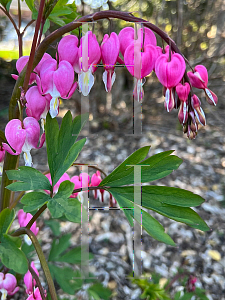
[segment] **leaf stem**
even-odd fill
[[[35,235],[30,229],[25,227],[22,227],[20,228],[11,235],[16,237],[24,234],[27,234],[31,240],[35,248],[36,252],[38,256],[44,273],[48,284],[49,290],[51,297],[52,300],[57,300],[57,296],[55,288],[48,265],[43,252],[42,251],[41,247]]]

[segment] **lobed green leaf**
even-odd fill
[[[21,200],[21,203],[25,205],[23,208],[24,211],[26,212],[30,212],[38,209],[44,205],[45,204],[52,199],[50,196],[42,192],[31,192],[24,195]]]
[[[40,189],[47,190],[51,190],[51,185],[47,177],[37,170],[31,167],[26,166],[22,166],[17,169],[19,170],[7,170],[6,173],[7,175],[9,180],[17,180],[17,182],[15,182],[7,186],[6,188],[12,191],[21,191],[36,190]]]

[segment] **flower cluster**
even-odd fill
[[[192,87],[204,90],[208,103],[215,106],[218,100],[216,95],[207,88],[208,76],[206,68],[201,65],[196,66],[193,71],[186,73],[186,64],[183,56],[178,53],[174,53],[169,45],[163,49],[157,45],[155,34],[148,28],[140,28],[137,32],[131,27],[125,27],[118,35],[114,32],[105,35],[100,46],[94,33],[89,31],[79,40],[75,35],[68,35],[62,38],[58,45],[56,60],[46,53],[31,74],[29,84],[37,83],[29,88],[25,96],[25,101],[21,101],[21,105],[26,107],[27,118],[22,122],[18,119],[13,119],[7,124],[5,132],[8,144],[3,143],[3,148],[11,154],[17,155],[24,151],[25,165],[32,166],[30,151],[33,148],[41,148],[46,137],[42,135],[39,147],[37,146],[40,134],[39,121],[41,119],[43,131],[47,112],[54,118],[58,115],[59,107],[59,99],[69,99],[77,88],[84,96],[88,95],[94,83],[94,73],[102,60],[104,69],[103,78],[106,91],[110,92],[116,78],[115,69],[117,63],[123,64],[135,79],[135,86],[133,92],[134,99],[142,101],[144,94],[143,86],[144,78],[154,71],[160,82],[164,87],[165,107],[168,112],[179,107],[178,118],[189,138],[195,138],[199,124],[204,126],[206,122],[204,113],[199,98],[193,92]],[[16,67],[19,74],[28,61],[28,55],[18,59]],[[75,82],[75,72],[79,78]],[[17,79],[18,75],[13,74],[13,78]],[[123,55],[123,60],[119,55]]]
[[[54,185],[53,189],[53,193],[56,194],[60,185],[63,181],[68,180],[74,184],[74,190],[83,188],[92,187],[97,187],[100,183],[102,180],[100,172],[98,170],[90,177],[87,173],[83,172],[78,176],[77,175],[70,178],[70,176],[66,173],[64,173],[57,183]],[[109,199],[110,205],[110,207],[114,207],[117,203],[110,193],[102,189],[97,189],[99,190],[93,190],[93,195],[95,199],[99,199],[102,203]],[[82,191],[76,192],[71,194],[70,198],[78,198],[78,199],[82,204],[83,202],[83,193],[88,192],[88,190],[84,190],[86,191]],[[50,173],[49,173],[45,175],[49,180],[52,185],[51,177]],[[50,192],[46,190],[46,194]]]

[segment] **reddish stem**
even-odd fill
[[[39,29],[41,24],[42,17],[45,4],[45,0],[41,0],[39,10],[37,19],[35,29],[35,31],[32,44],[30,55],[27,67],[27,69],[24,81],[23,88],[26,94],[27,88],[28,90],[29,81],[32,70],[33,63],[35,54],[36,47],[38,36]]]

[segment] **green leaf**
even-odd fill
[[[79,271],[73,271],[71,268],[67,267],[62,268],[51,264],[49,264],[49,266],[51,274],[55,279],[62,289],[62,290],[71,295],[75,295],[74,294],[77,290],[81,289],[83,281],[81,279],[77,279],[77,277],[81,277]]]
[[[19,170],[10,170],[6,171],[9,180],[17,180],[17,182],[11,184],[6,187],[8,189],[12,191],[21,191],[36,190],[40,189],[47,190],[51,190],[51,185],[47,177],[37,170],[31,167],[26,166],[22,166],[17,169]]]
[[[34,0],[25,0],[25,1],[31,12],[33,11],[34,5]]]
[[[26,212],[30,212],[38,209],[44,205],[44,204],[49,203],[47,202],[53,199],[48,195],[42,192],[31,192],[24,195],[21,200],[21,203],[25,205],[23,209]]]
[[[194,295],[194,293],[186,293],[179,299],[182,300],[190,300]]]
[[[49,20],[56,24],[60,26],[64,26],[65,25],[65,21],[64,23],[63,19],[60,18],[55,16],[51,17],[51,14],[48,18]]]
[[[17,273],[21,274],[25,274],[26,273],[28,269],[28,265],[26,257],[23,252],[17,247],[22,244],[20,239],[11,237],[7,234],[3,234],[3,237],[1,238],[0,249],[0,257],[2,261],[2,262],[7,268],[12,269]],[[20,241],[18,244],[19,239]]]
[[[131,172],[133,169],[134,168],[126,165],[133,165],[137,164],[145,158],[149,151],[150,147],[151,146],[146,146],[139,149],[133,153],[110,174],[104,179],[102,181],[99,185],[100,186],[110,185],[110,183],[122,178],[121,176],[121,172],[124,173],[124,171],[130,170]]]
[[[171,187],[159,186],[155,186],[142,186],[142,205],[145,206],[145,203],[154,203],[158,202],[162,204],[167,204],[184,207],[192,207],[201,205],[205,201],[202,197],[189,191],[183,189]],[[133,201],[134,195],[134,189],[133,185],[128,187],[112,187],[107,190],[122,194],[125,197],[131,201]]]
[[[82,247],[78,246],[69,251],[65,254],[57,258],[57,261],[60,262],[64,262],[74,264],[80,264],[81,262],[81,248]],[[93,254],[89,252],[89,259],[93,259],[94,255]]]
[[[43,34],[45,34],[50,27],[50,22],[48,18],[45,22],[43,29]]]
[[[60,234],[60,222],[57,221],[53,219],[48,219],[50,220],[45,220],[45,225],[49,226],[55,236],[59,236]]]
[[[7,9],[7,11],[8,11],[11,4],[12,0],[0,0],[0,4],[3,4],[1,5]]]
[[[15,210],[10,210],[9,208],[5,208],[5,209],[1,211],[0,216],[0,240],[4,233],[6,233],[7,235],[9,228],[10,228],[13,221],[15,217]]]
[[[60,254],[64,252],[70,245],[70,242],[71,234],[67,234],[58,239],[54,239],[52,245],[51,252],[50,250],[48,261],[57,261],[57,258],[59,258]]]
[[[81,115],[77,116],[72,122],[72,116],[70,111],[68,111],[62,120],[60,131],[58,125],[56,118],[52,119],[48,112],[46,120],[45,131],[46,129],[46,141],[48,160],[52,181],[53,187],[60,178],[67,170],[77,158],[85,143],[86,139],[83,139],[75,143],[80,132],[83,126],[88,118],[88,114]]]
[[[114,176],[110,176],[116,171],[116,169],[108,176],[101,182],[99,186],[119,186],[131,184],[134,184],[134,167],[129,167],[125,168],[125,164],[147,165],[141,167],[141,173],[140,180],[135,181],[135,183],[143,183],[152,181],[160,179],[168,175],[178,168],[183,161],[175,155],[169,155],[175,150],[171,150],[165,152],[159,153],[150,157],[143,161],[138,160],[134,163],[126,163],[126,159],[119,167],[121,167],[120,172]],[[132,154],[133,156],[138,150]],[[144,148],[138,149],[140,150]]]
[[[80,223],[81,221],[81,203],[75,198],[69,198],[69,197],[72,193],[74,188],[74,184],[68,180],[61,183],[57,194],[48,202],[47,206],[50,211],[53,218],[58,218],[65,214],[66,218],[70,221],[76,223]],[[84,221],[87,220],[87,215],[86,213],[86,217]]]
[[[49,17],[53,18],[55,17],[64,16],[72,13],[72,9],[66,6],[62,7],[55,6],[51,13]]]
[[[133,218],[134,217],[137,222],[141,225],[141,223],[143,227],[147,232],[147,233],[155,239],[170,245],[175,246],[174,242],[169,235],[165,233],[163,226],[155,219],[150,215],[135,204],[127,199],[121,194],[117,194],[113,192],[109,189],[113,196],[115,198],[119,205],[122,209],[126,209],[126,216],[129,215]],[[134,208],[135,210],[135,216],[134,215]],[[142,222],[141,219],[141,214],[142,216]],[[129,219],[127,220],[131,223]]]
[[[142,206],[149,209],[153,210],[162,215],[179,222],[184,223],[192,227],[206,232],[209,228],[206,223],[202,220],[198,214],[190,208],[185,206],[196,206],[201,204],[204,200],[203,198],[188,191],[176,188],[165,187],[157,186],[143,186],[141,194],[142,198]],[[107,190],[113,195],[116,200],[121,196],[133,203],[134,201],[134,187],[130,186],[128,187],[114,187]],[[171,203],[171,205],[166,203]]]
[[[102,299],[106,300],[110,299],[111,295],[112,294],[110,289],[105,287],[100,283],[96,283],[94,284],[90,287],[89,288],[87,291],[91,296],[96,297],[95,299]]]

